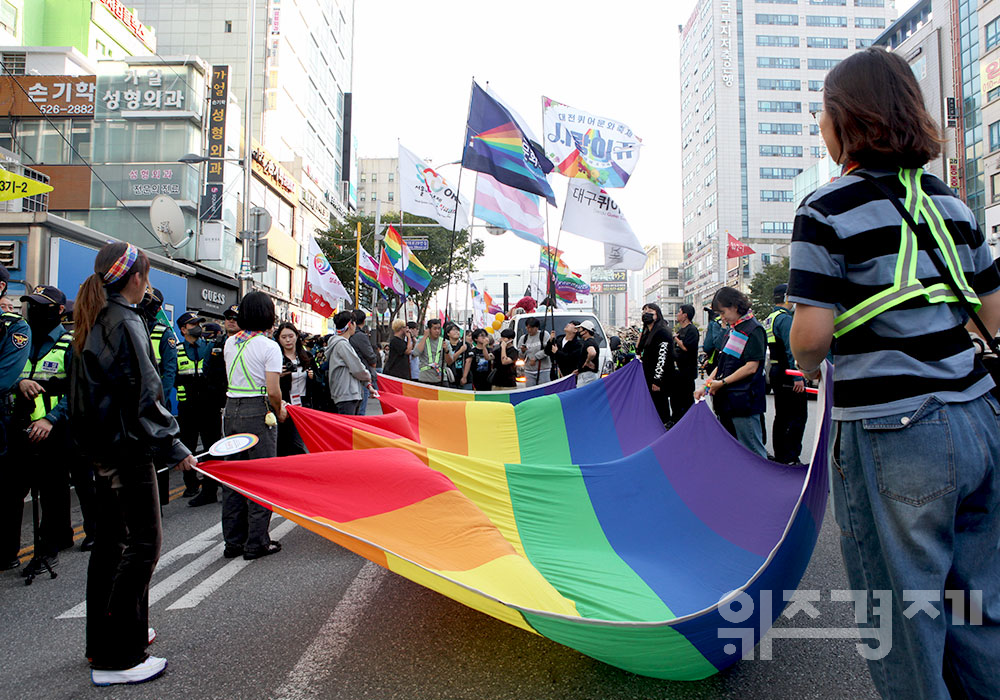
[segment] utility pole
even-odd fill
[[[243,229],[241,233],[241,243],[242,257],[240,271],[240,297],[245,296],[252,288],[252,276],[249,250],[251,233],[250,228],[251,215],[252,161],[252,144],[253,140],[252,125],[254,82],[254,40],[256,0],[247,0],[247,57],[246,66],[247,74],[244,117],[244,177],[243,200]]]

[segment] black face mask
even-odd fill
[[[40,334],[46,334],[59,324],[60,318],[59,308],[54,305],[45,305],[34,303],[30,303],[27,310],[27,321],[33,332]]]
[[[642,313],[642,320],[645,325],[650,325],[654,322],[655,318],[653,313]]]
[[[202,337],[203,333],[203,328],[200,326],[196,326],[186,331],[188,335],[194,338],[198,338]]]

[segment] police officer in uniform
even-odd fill
[[[6,474],[15,475],[24,465],[13,465],[7,453],[7,437],[13,430],[11,409],[14,396],[15,386],[29,357],[31,340],[31,331],[24,319],[12,312],[3,312],[0,316],[0,466]],[[6,543],[0,544],[0,571],[14,569],[21,565],[18,558],[21,518],[23,504],[18,507],[16,525],[13,522],[13,513],[8,513],[4,505],[0,505],[0,532],[7,533],[12,527],[16,527],[18,543],[12,553]],[[0,298],[6,294],[10,276],[6,268],[0,263]]]
[[[164,299],[162,292],[158,289],[153,288],[151,293],[148,292],[137,307],[149,331],[155,362],[161,378],[165,400],[169,405],[174,389],[177,371],[177,340],[172,330],[160,320],[159,315]],[[161,507],[169,502],[169,470],[159,471],[169,465],[156,463],[158,488]]]
[[[205,360],[210,356],[211,348],[204,338],[202,324],[205,319],[187,311],[178,318],[177,324],[183,335],[177,349],[177,381],[178,419],[181,440],[192,453],[197,452],[199,436],[205,449],[221,438],[221,421],[217,419],[210,397],[204,366]],[[189,505],[195,507],[218,501],[217,483],[209,478],[199,481],[196,471],[184,471],[185,497],[192,496]]]
[[[787,464],[800,464],[803,434],[807,420],[807,397],[804,378],[788,376],[785,371],[796,367],[789,340],[793,316],[791,304],[787,302],[787,284],[780,284],[773,289],[774,311],[763,321],[770,353],[770,383],[774,396],[774,420],[772,426],[772,444],[775,461]]]
[[[11,435],[8,454],[12,462],[22,464],[22,468],[12,471],[20,476],[20,482],[10,491],[11,499],[4,509],[8,522],[4,528],[1,560],[6,558],[8,550],[15,555],[20,546],[20,523],[24,499],[33,483],[38,486],[42,509],[42,517],[39,533],[39,551],[35,552],[36,562],[45,559],[54,566],[58,551],[73,546],[73,529],[71,525],[69,479],[71,471],[83,515],[87,549],[93,546],[94,525],[93,521],[94,483],[92,474],[80,460],[67,460],[67,404],[64,398],[68,384],[68,367],[70,363],[72,334],[66,331],[59,321],[66,304],[65,295],[54,286],[38,286],[28,295],[22,297],[32,334],[30,352],[17,385],[17,395],[14,406],[14,430]]]

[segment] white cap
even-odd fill
[[[579,324],[577,326],[578,329],[585,329],[592,333],[592,334],[596,332],[594,322],[588,319],[583,321]]]

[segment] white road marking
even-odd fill
[[[386,571],[372,562],[365,562],[312,642],[300,658],[282,685],[272,696],[277,700],[307,700],[320,697],[320,684],[332,671],[339,657],[343,654],[362,619],[364,611],[384,580]]]
[[[193,589],[168,607],[167,610],[188,609],[196,606],[208,597],[248,565],[253,562],[238,558],[228,563],[199,584]],[[279,540],[286,534],[295,528],[296,524],[290,520],[286,520],[270,532],[270,538],[275,541]]]
[[[221,523],[217,523],[197,534],[177,547],[162,555],[157,565],[156,571],[162,571],[183,556],[199,553],[212,545],[221,534]],[[82,618],[86,616],[86,605],[85,601],[60,615],[55,619],[63,619]],[[150,590],[150,604],[154,603],[153,596],[153,591]]]

